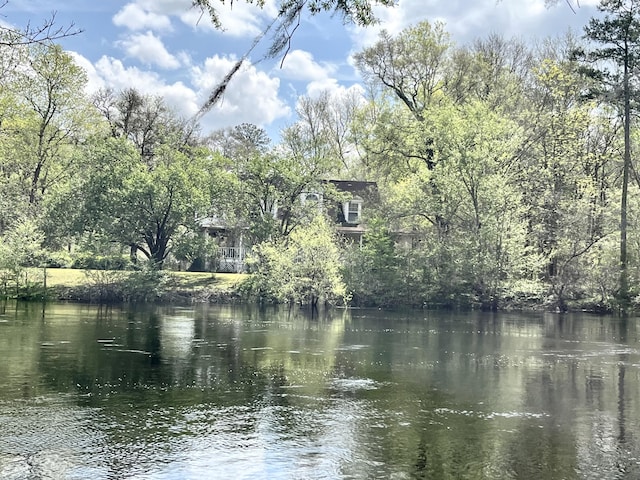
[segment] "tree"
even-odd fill
[[[604,13],[604,18],[591,18],[585,29],[585,37],[600,46],[582,54],[587,63],[587,72],[601,81],[607,90],[604,98],[620,108],[623,120],[624,138],[624,152],[622,172],[622,187],[620,203],[620,230],[619,299],[621,310],[625,312],[630,304],[627,242],[628,224],[628,199],[629,177],[632,168],[631,149],[631,110],[633,98],[638,89],[634,82],[634,75],[640,63],[640,3],[635,0],[601,0],[598,10]]]
[[[88,104],[83,94],[86,76],[83,70],[74,63],[72,58],[58,46],[45,46],[37,44],[31,46],[27,64],[21,68],[13,85],[14,95],[22,108],[21,115],[13,117],[13,124],[5,122],[4,129],[12,129],[14,145],[13,167],[21,170],[21,174],[25,181],[24,189],[30,206],[38,203],[49,187],[59,181],[70,173],[69,162],[72,157],[70,150],[73,144],[81,138],[89,114]]]
[[[85,74],[59,46],[48,46],[36,43],[18,48],[7,48],[16,55],[2,58],[3,74],[0,79],[0,233],[24,217],[42,218],[43,206],[49,194],[59,188],[64,189],[66,182],[77,173],[76,169],[83,160],[77,153],[80,145],[101,123],[84,95]]]
[[[210,209],[208,171],[215,169],[204,151],[197,151],[188,155],[166,146],[159,149],[154,156],[154,166],[150,168],[140,160],[131,147],[121,140],[114,139],[108,141],[95,152],[94,167],[87,182],[83,187],[84,207],[82,214],[84,229],[101,232],[122,245],[130,247],[133,253],[139,251],[155,265],[161,268],[171,249],[171,243],[177,233],[198,230],[196,222],[198,215]]]
[[[112,136],[127,138],[136,146],[143,161],[149,164],[153,163],[154,150],[162,145],[171,145],[175,148],[181,149],[197,144],[198,125],[187,121],[176,116],[167,106],[164,100],[159,96],[144,95],[134,88],[129,88],[116,93],[112,89],[100,90],[92,97],[94,105],[109,123]]]
[[[208,140],[216,150],[229,156],[228,170],[234,174],[236,178],[232,209],[225,212],[227,225],[232,226],[231,216],[243,223],[243,227],[249,229],[250,241],[255,244],[270,239],[288,236],[302,221],[306,221],[308,212],[315,207],[303,204],[301,197],[306,193],[319,191],[322,181],[335,164],[335,160],[320,154],[317,146],[302,123],[297,123],[283,130],[283,143],[272,148],[265,131],[253,125],[245,124],[237,126],[230,130],[216,133]],[[322,189],[327,199],[333,198],[335,191],[330,187],[325,185]],[[222,212],[216,212],[217,217],[222,217]]]
[[[616,139],[620,123],[608,116],[610,109],[584,96],[583,92],[590,88],[591,81],[579,74],[579,65],[570,53],[576,48],[575,39],[565,37],[565,42],[555,42],[552,48],[545,48],[533,69],[528,105],[520,116],[525,138],[519,157],[521,167],[518,173],[518,182],[528,209],[527,216],[529,242],[542,257],[544,264],[539,276],[549,285],[549,305],[561,311],[567,310],[569,300],[580,298],[594,298],[594,302],[602,306],[610,306],[611,294],[616,285],[604,285],[594,292],[588,285],[596,270],[588,266],[596,264],[605,270],[602,259],[609,256],[608,246],[603,252],[604,241],[615,229],[611,222],[612,206],[611,198],[616,177],[614,157],[620,144]]]
[[[401,100],[418,121],[424,119],[424,111],[429,105],[434,94],[441,89],[445,63],[451,44],[443,23],[438,22],[433,25],[425,21],[404,30],[395,38],[383,30],[377,43],[354,56],[356,65],[365,78],[378,82],[390,91]]]
[[[402,287],[407,281],[407,272],[406,265],[402,256],[394,241],[394,236],[387,226],[388,222],[380,217],[373,217],[367,223],[367,229],[362,246],[356,244],[346,245],[343,255],[343,275],[348,288],[352,294],[352,299],[357,305],[382,306],[393,305],[400,302],[407,302],[408,298],[403,296],[405,292]]]
[[[252,124],[244,123],[230,128],[225,129],[214,132],[206,139],[207,144],[227,158],[232,159],[247,161],[254,155],[266,154],[270,147],[271,140],[265,130]]]
[[[16,296],[20,296],[20,289],[30,287],[29,271],[26,267],[40,266],[41,261],[45,258],[45,252],[42,245],[45,238],[33,220],[23,218],[17,222],[6,232],[0,236],[0,273],[3,285],[2,295],[8,296],[8,283],[13,283],[14,291]]]
[[[345,303],[347,298],[347,292],[340,271],[340,254],[333,229],[324,216],[318,213],[307,225],[298,227],[287,239],[281,238],[265,242],[255,248],[256,271],[251,281],[253,292],[262,299],[307,305],[315,308],[320,300],[330,303]]]
[[[332,167],[338,175],[347,178],[354,176],[355,164],[355,146],[350,135],[351,127],[359,107],[362,101],[360,91],[356,89],[350,89],[341,93],[331,93],[325,90],[315,97],[303,96],[299,98],[296,108],[298,119],[297,125],[299,136],[304,135],[311,156],[331,160],[336,164]]]

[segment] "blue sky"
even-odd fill
[[[209,92],[251,45],[255,37],[270,21],[276,11],[276,0],[267,0],[265,8],[261,10],[240,0],[219,8],[225,31],[216,31],[205,16],[190,7],[191,0],[10,0],[0,11],[0,22],[23,28],[29,21],[34,27],[56,12],[56,23],[64,27],[72,22],[84,32],[60,42],[88,73],[90,91],[107,85],[116,89],[134,87],[146,93],[164,96],[168,104],[185,116],[192,116],[204,102]],[[492,33],[533,41],[560,35],[571,29],[578,34],[591,16],[595,15],[597,0],[581,0],[575,14],[563,0],[555,6],[546,9],[544,0],[400,0],[395,7],[377,9],[380,25],[365,29],[343,25],[342,21],[327,14],[305,19],[295,35],[289,52],[281,67],[280,60],[262,60],[265,48],[258,47],[233,80],[220,103],[201,120],[204,132],[245,122],[254,123],[266,129],[275,141],[281,128],[295,121],[295,104],[300,95],[314,95],[327,90],[339,95],[350,89],[360,89],[360,79],[350,60],[352,54],[375,41],[380,28],[395,33],[422,20],[443,21],[455,42],[461,45]]]

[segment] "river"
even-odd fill
[[[105,307],[69,304],[8,303],[0,304],[0,478],[7,479],[459,479],[640,479],[640,344],[637,321],[586,315],[461,313],[421,311],[333,310],[312,318],[299,310],[201,305],[190,307]]]

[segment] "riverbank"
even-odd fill
[[[158,302],[208,302],[213,303],[226,302],[224,303],[240,301],[239,287],[250,275],[244,274],[197,272],[142,271],[89,270],[57,268],[47,269],[26,269],[17,288],[4,286],[4,295],[28,299],[44,298],[54,300],[92,303],[101,302],[153,301]]]
[[[88,303],[152,302],[157,303],[238,303],[255,301],[249,281],[252,275],[227,273],[162,271],[145,269],[135,271],[91,270],[60,268],[49,268],[45,269],[27,268],[8,282],[6,275],[0,291],[0,297],[33,300],[42,299]],[[429,302],[404,302],[399,298],[397,303],[380,305],[375,299],[355,296],[349,304],[356,307],[381,308],[413,308],[435,310],[485,310],[508,311],[549,311],[558,312],[557,302],[538,291],[538,295],[526,296],[504,300],[490,308],[468,297]],[[565,311],[605,314],[616,313],[611,305],[584,300],[567,302]],[[638,304],[632,310],[637,311]]]

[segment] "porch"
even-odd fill
[[[246,258],[247,250],[243,247],[219,247],[216,255],[217,265],[213,266],[213,270],[220,273],[242,273],[246,271],[245,258]]]

